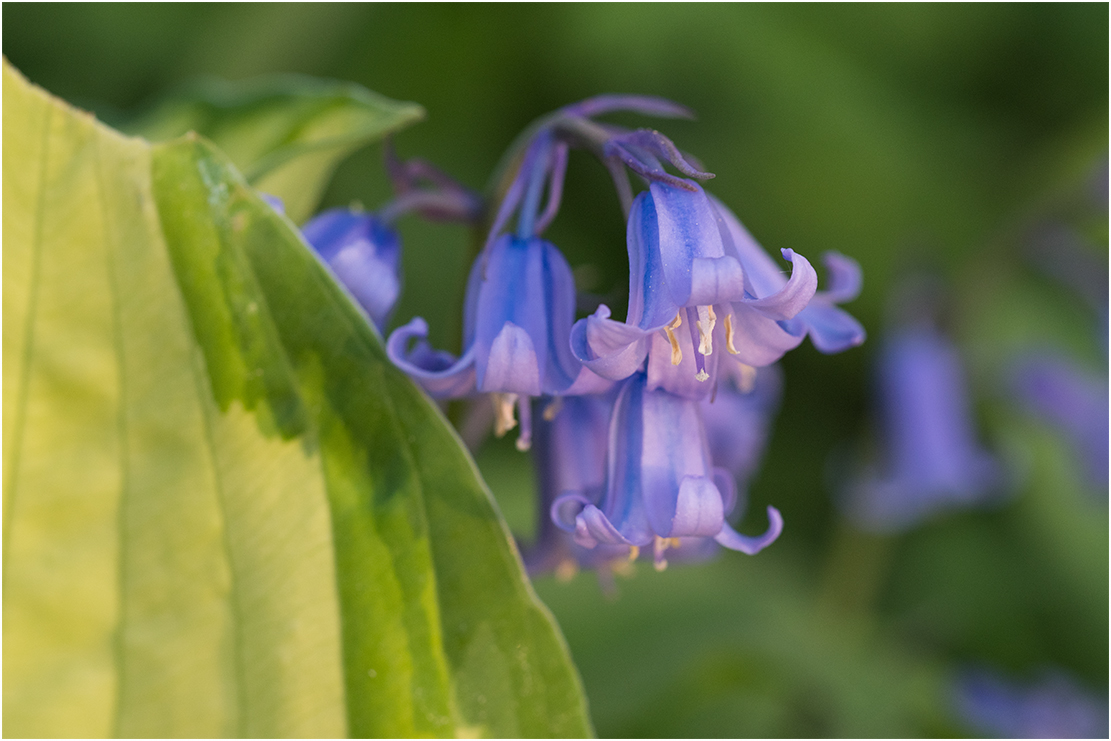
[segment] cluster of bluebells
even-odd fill
[[[600,96],[563,108],[536,123],[521,137],[496,198],[486,205],[484,243],[469,272],[463,311],[462,353],[457,356],[430,346],[426,321],[418,317],[393,331],[386,340],[388,357],[437,400],[487,396],[494,408],[494,432],[500,436],[516,428],[518,449],[534,453],[544,520],[526,557],[530,570],[607,569],[650,553],[658,569],[672,559],[703,558],[721,546],[753,555],[778,538],[784,521],[772,506],[764,534],[743,535],[731,525],[744,513],[746,483],[756,469],[782,384],[774,363],[809,336],[819,351],[834,354],[864,341],[862,325],[836,305],[856,297],[862,278],[856,262],[835,252],[824,255],[829,284],[819,292],[817,274],[806,257],[784,248],[780,265],[752,237],[734,214],[699,184],[710,178],[658,131],[628,129],[595,120],[603,114],[621,110],[663,117],[688,116],[688,110],[662,99],[636,96]],[[381,328],[398,285],[397,239],[388,222],[405,210],[477,222],[474,197],[431,168],[393,161],[390,168],[400,192],[397,201],[371,217],[327,212],[304,227],[306,238]],[[576,322],[576,290],[570,266],[557,247],[542,236],[559,211],[570,150],[582,149],[596,156],[611,174],[627,223],[629,298],[625,321],[616,320],[606,305]]]

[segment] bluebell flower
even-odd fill
[[[1099,696],[1086,690],[1060,671],[1045,671],[1037,681],[1025,686],[1005,680],[993,672],[982,670],[964,671],[955,683],[953,697],[957,713],[970,727],[985,735],[1003,738],[1108,738],[1108,704],[1106,696]]]
[[[495,431],[500,435],[517,426],[514,409],[518,412],[520,427],[518,447],[525,451],[531,446],[531,398],[546,395],[589,393],[606,389],[610,384],[582,367],[570,351],[568,340],[575,309],[575,288],[571,269],[557,247],[535,235],[550,219],[551,206],[540,214],[540,196],[547,178],[561,179],[567,153],[548,137],[539,137],[529,150],[491,231],[495,235],[515,208],[521,211],[517,233],[500,234],[490,242],[472,266],[467,285],[464,310],[464,352],[459,358],[431,348],[427,342],[428,325],[419,317],[393,332],[387,342],[387,352],[392,361],[436,398],[453,398],[478,392],[492,394],[496,410]],[[560,185],[550,185],[549,203],[557,200]]]
[[[321,213],[306,223],[301,230],[306,240],[331,270],[342,285],[349,291],[381,332],[384,328],[401,291],[400,260],[400,239],[396,231],[375,215],[344,208],[334,208]]]
[[[666,566],[665,550],[682,544],[682,538],[711,539],[726,547],[754,555],[776,539],[782,528],[782,519],[775,507],[768,507],[769,527],[763,535],[752,537],[739,534],[724,519],[736,503],[735,488],[730,473],[713,467],[698,403],[660,390],[649,390],[645,373],[637,373],[625,381],[618,395],[610,425],[607,455],[606,490],[599,504],[582,494],[570,493],[558,497],[551,507],[552,519],[584,547],[613,546],[652,547],[657,569]]]
[[[694,182],[686,188],[655,182],[634,201],[628,224],[627,240],[630,265],[630,300],[625,323],[610,320],[610,310],[605,306],[573,327],[571,342],[577,358],[602,377],[619,380],[640,369],[646,357],[649,389],[661,388],[689,399],[702,399],[710,394],[722,349],[748,365],[768,365],[802,340],[787,333],[777,325],[802,311],[816,292],[817,277],[807,259],[788,249],[781,254],[793,265],[790,279],[784,278],[759,246],[752,242],[761,259],[737,251],[719,206]]]
[[[955,346],[929,325],[903,328],[887,338],[880,351],[877,373],[883,465],[852,486],[847,503],[848,515],[861,527],[880,531],[902,529],[941,509],[982,503],[997,493],[1005,482],[1001,464],[978,444],[960,357]]]
[[[1109,447],[1109,433],[1108,426],[1109,400],[1107,378],[1085,372],[1069,361],[1049,354],[1031,355],[1015,361],[1011,379],[1011,390],[1028,410],[1064,433],[1080,461],[1085,478],[1091,486],[1104,489],[1108,487]]]

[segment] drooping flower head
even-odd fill
[[[598,505],[585,495],[572,493],[560,496],[552,505],[551,514],[556,524],[574,535],[575,541],[583,547],[611,546],[644,547],[652,544],[658,569],[666,566],[665,549],[680,544],[682,538],[710,538],[729,548],[754,555],[777,538],[782,528],[782,518],[774,507],[768,507],[769,529],[761,536],[751,537],[738,534],[725,519],[736,503],[735,488],[730,473],[713,467],[698,403],[663,391],[647,389],[647,375],[639,372],[625,381],[618,395],[609,428],[605,493]]]
[[[831,252],[824,258],[830,273],[830,290],[816,293],[817,276],[807,259],[787,248],[781,254],[793,266],[788,279],[729,210],[692,181],[668,176],[670,180],[650,180],[649,188],[634,200],[629,218],[627,239],[630,265],[630,301],[625,323],[610,320],[610,309],[602,305],[594,315],[578,322],[572,331],[572,345],[579,360],[603,377],[618,380],[640,369],[646,358],[649,387],[664,389],[687,398],[700,399],[710,396],[720,363],[762,367],[774,362],[809,334],[821,352],[837,352],[862,343],[865,335],[858,322],[833,304],[853,299],[860,290],[860,270],[853,260]],[[662,168],[654,158],[655,166],[637,171],[658,178]],[[645,141],[637,139],[639,156],[650,159]],[[659,152],[667,155],[667,147],[657,144]]]

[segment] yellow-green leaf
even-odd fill
[[[531,591],[510,538],[468,456],[436,407],[385,359],[379,337],[285,219],[270,209],[221,152],[196,135],[157,146],[121,136],[27,83],[4,62],[4,97],[3,720],[8,736],[572,736],[590,733],[580,685],[557,627]]]

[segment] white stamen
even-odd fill
[[[699,345],[698,352],[707,357],[712,354],[712,333],[716,323],[716,317],[712,306],[697,306],[699,341]]]

